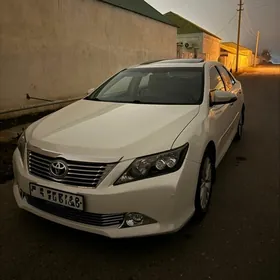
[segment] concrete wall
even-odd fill
[[[216,38],[205,33],[203,33],[203,48],[202,52],[206,54],[206,59],[209,60],[218,61],[220,54],[220,40]]]
[[[171,58],[176,56],[176,28],[95,0],[10,0],[8,1],[0,1],[0,110],[4,110],[32,104],[35,101],[28,101],[25,96],[27,92],[32,96],[56,100],[80,96],[87,92],[88,88],[95,87],[110,75],[123,68],[143,61],[164,58]]]

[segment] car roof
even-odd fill
[[[173,68],[182,67],[204,67],[205,63],[215,64],[216,66],[216,62],[212,61],[205,61],[202,59],[164,59],[160,60],[148,61],[135,66],[129,68],[158,68],[169,67]]]

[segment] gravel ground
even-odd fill
[[[0,142],[0,156],[1,154],[0,161],[0,184],[2,184],[9,180],[13,179],[12,160],[13,151],[15,150],[16,146],[17,145],[15,139],[14,141],[3,143]]]

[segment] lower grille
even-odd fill
[[[28,204],[43,211],[59,217],[63,218],[84,224],[102,227],[113,226],[118,226],[122,224],[124,218],[124,214],[98,214],[80,211],[59,205],[37,198],[27,195],[26,197]]]

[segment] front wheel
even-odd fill
[[[215,168],[213,159],[212,158],[208,153],[206,153],[203,158],[200,169],[197,187],[195,199],[195,217],[199,219],[203,218],[207,211],[209,207],[212,192],[212,188],[214,176],[214,168]]]

